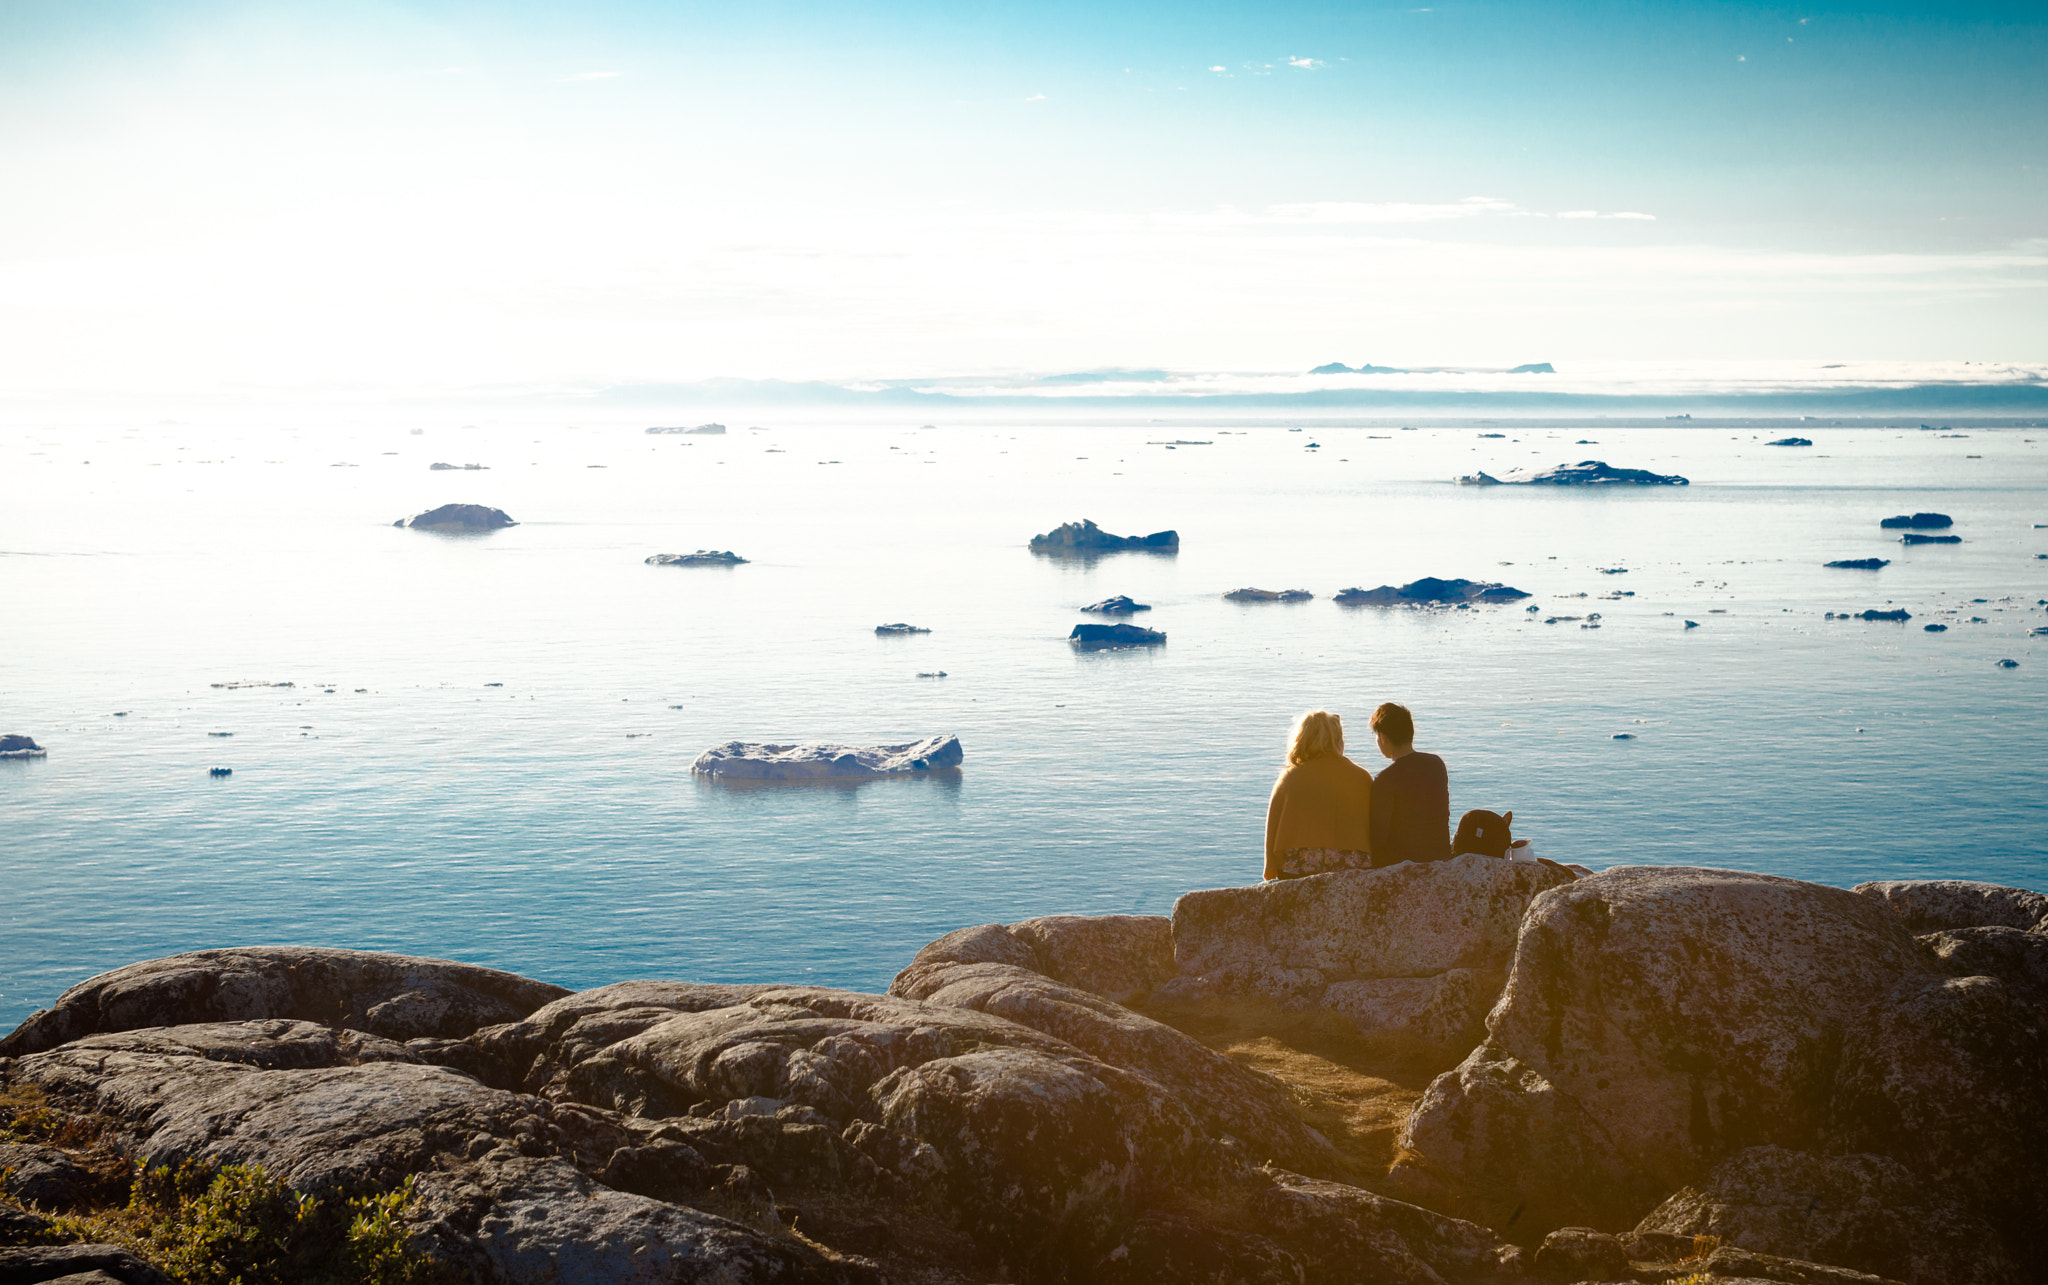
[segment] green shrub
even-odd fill
[[[57,1219],[59,1230],[72,1236],[124,1245],[183,1285],[450,1285],[459,1278],[450,1268],[411,1248],[402,1220],[415,1202],[412,1178],[389,1192],[319,1196],[295,1192],[257,1166],[187,1161],[174,1168],[138,1169],[126,1208],[104,1213]]]

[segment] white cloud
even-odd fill
[[[1046,95],[1042,93],[1038,93],[1027,97],[1023,101],[1030,102],[1045,101]]]
[[[1287,61],[1288,65],[1293,67],[1312,70],[1321,68],[1326,65],[1323,61],[1308,57],[1290,57]]]
[[[558,83],[563,83],[617,78],[622,77],[624,73],[617,71],[595,71],[571,75],[559,78]]]
[[[1559,212],[1556,217],[1561,219],[1584,220],[1620,220],[1655,221],[1655,216],[1647,213],[1628,211],[1604,213],[1594,210],[1572,210]]]
[[[1209,67],[1207,70],[1214,73],[1223,73],[1227,71],[1226,67],[1219,65]]]

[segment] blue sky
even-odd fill
[[[2039,6],[944,4],[71,4],[16,1],[0,9],[0,174],[0,386],[407,385],[787,375],[840,378],[1116,365],[1279,370],[1333,359],[1422,362],[1820,358],[2033,361],[2048,358],[2048,25]]]

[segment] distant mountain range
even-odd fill
[[[1397,368],[1364,364],[1358,367],[1349,367],[1338,361],[1312,368],[1308,373],[1312,375],[1363,374],[1469,373],[1556,374],[1553,364],[1546,362],[1525,364],[1501,371],[1449,367]]]
[[[1033,377],[954,378],[850,383],[720,378],[692,382],[619,384],[567,395],[580,404],[733,414],[740,408],[902,408],[933,417],[947,410],[1081,409],[1139,411],[1299,410],[1405,414],[1513,414],[1657,416],[1914,415],[1992,414],[2048,417],[2048,382],[2036,380],[1891,382],[1656,388],[1626,385],[1611,392],[1585,380],[1561,387],[1547,380],[1503,389],[1496,381],[1511,374],[1557,374],[1548,363],[1493,371],[1374,367],[1337,369],[1334,363],[1299,376],[1243,376],[1219,388],[1217,379],[1150,370],[1120,370]],[[1337,374],[1402,375],[1468,374],[1475,378],[1472,387],[1415,386],[1411,381],[1362,381],[1359,385],[1300,387],[1300,380]]]

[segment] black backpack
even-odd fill
[[[1508,854],[1511,838],[1512,810],[1504,815],[1484,810],[1473,810],[1463,814],[1452,847],[1452,855],[1474,854],[1504,859]]]

